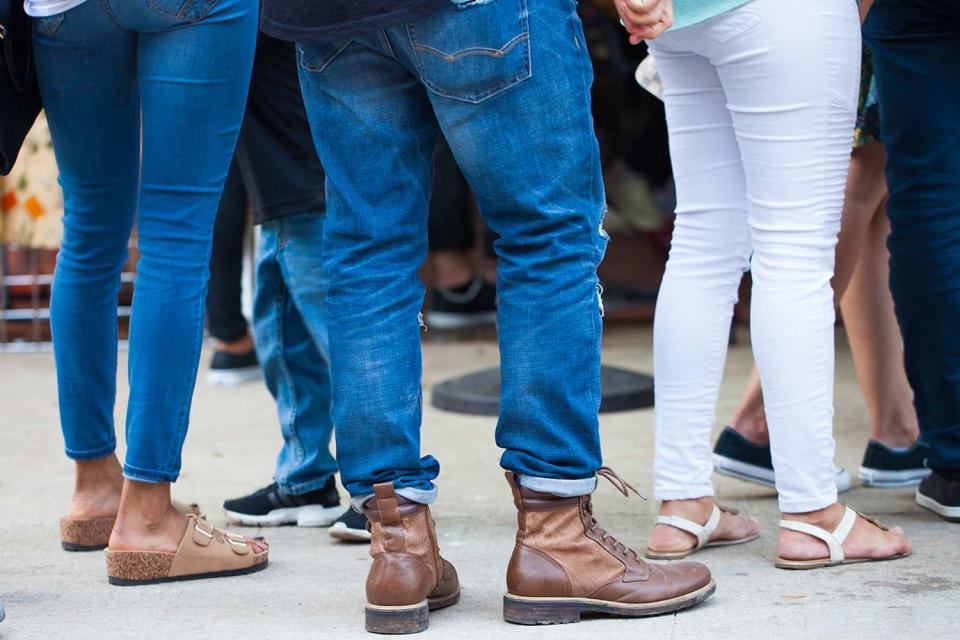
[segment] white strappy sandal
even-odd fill
[[[780,527],[789,530],[806,534],[821,540],[827,545],[830,554],[828,558],[808,560],[789,560],[778,556],[774,565],[779,568],[796,570],[813,569],[847,564],[893,560],[908,556],[909,552],[881,558],[846,558],[842,545],[856,524],[857,518],[861,517],[884,531],[890,530],[872,519],[857,512],[848,506],[845,506],[845,512],[840,522],[832,533],[824,529],[808,523],[788,520],[781,520]]]
[[[759,538],[759,533],[736,539],[710,541],[710,538],[717,529],[723,512],[735,515],[739,514],[738,510],[719,506],[714,504],[712,512],[707,522],[703,525],[679,516],[670,516],[658,515],[655,520],[655,524],[667,525],[688,532],[697,538],[697,544],[692,548],[680,551],[661,551],[647,547],[644,554],[648,559],[669,560],[682,559],[706,547],[728,546],[746,543]]]

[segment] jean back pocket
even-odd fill
[[[208,15],[213,8],[217,5],[220,0],[147,0],[148,6],[155,11],[166,16],[174,18],[186,22],[198,22]]]
[[[407,31],[422,81],[431,91],[442,96],[472,103],[482,102],[518,84],[531,76],[530,36],[527,0],[499,0],[467,2],[456,0],[449,6],[426,18],[407,25]]]

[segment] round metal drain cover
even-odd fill
[[[431,398],[431,405],[442,410],[472,415],[495,416],[499,413],[500,379],[499,368],[489,368],[448,380],[435,386]],[[604,413],[633,410],[652,407],[654,399],[653,388],[653,380],[651,376],[615,367],[603,366],[601,371],[602,400],[599,412]]]

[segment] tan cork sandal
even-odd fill
[[[176,553],[149,551],[117,551],[106,549],[107,580],[113,585],[128,586],[249,574],[266,569],[268,562],[268,549],[255,554],[250,539],[221,530],[196,515],[189,515],[185,534]]]
[[[64,517],[60,519],[61,547],[67,551],[98,551],[106,548],[117,516],[104,516],[89,518],[74,518]],[[203,517],[197,504],[186,504],[173,501],[173,506],[177,511],[186,515],[192,514]]]
[[[655,524],[667,525],[687,532],[696,537],[697,541],[693,547],[679,551],[662,551],[648,547],[643,554],[648,558],[659,560],[676,560],[685,558],[704,548],[743,544],[759,538],[759,533],[749,535],[741,538],[710,541],[711,537],[719,525],[722,513],[739,514],[738,510],[714,504],[711,515],[706,523],[701,525],[688,519],[677,516],[666,516],[658,515],[655,520]]]

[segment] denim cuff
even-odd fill
[[[435,486],[429,491],[408,487],[395,489],[396,494],[407,499],[421,504],[428,505],[434,502],[437,496],[437,490]],[[354,510],[358,512],[362,512],[364,504],[376,495],[371,493],[351,497],[351,505]]]
[[[67,457],[72,460],[79,461],[93,460],[105,457],[114,452],[116,448],[116,441],[110,444],[97,449],[78,451],[67,448],[65,450]]]
[[[280,489],[287,493],[294,495],[300,495],[321,489],[325,486],[333,475],[332,473],[322,477],[321,479],[314,481],[295,484],[291,484],[281,481],[275,475],[274,479]]]
[[[125,464],[123,468],[123,474],[126,479],[142,482],[153,483],[171,483],[176,482],[179,473],[162,472],[151,470],[142,469]]]
[[[593,493],[596,487],[597,481],[595,476],[582,479],[563,479],[543,478],[518,474],[518,481],[521,486],[538,492],[551,494],[560,497],[577,497]]]

